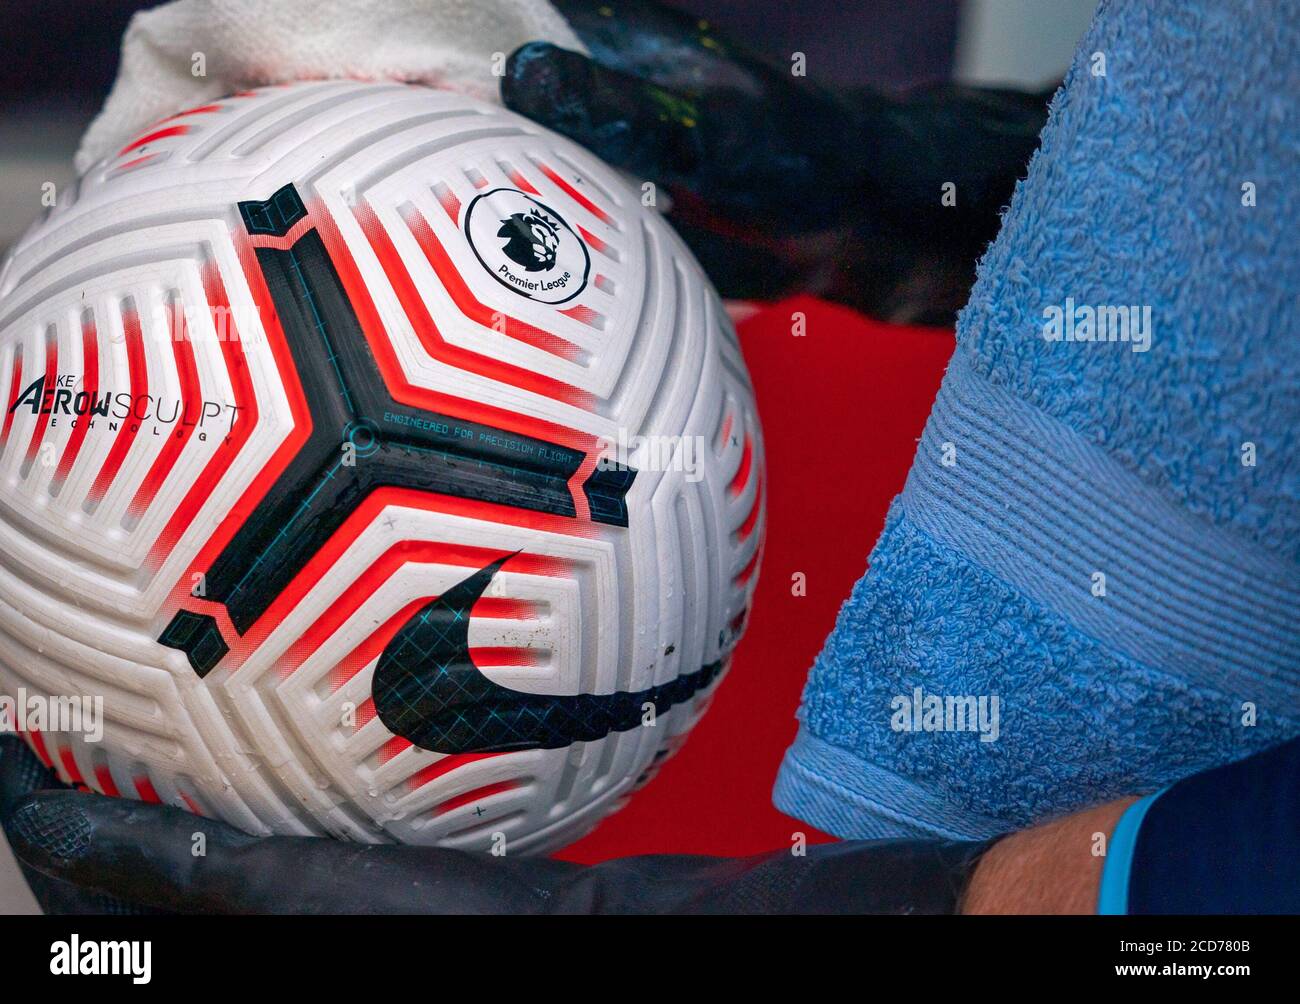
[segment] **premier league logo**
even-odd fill
[[[590,266],[590,257],[584,241],[559,214],[530,195],[515,189],[500,188],[476,197],[466,211],[464,227],[467,239],[484,268],[498,281],[518,294],[543,303],[558,304],[573,299],[586,287]]]
[[[556,262],[556,254],[559,242],[558,224],[536,211],[527,214],[515,213],[503,222],[497,236],[507,239],[502,249],[509,258],[530,272],[554,269]]]

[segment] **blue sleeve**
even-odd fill
[[[1300,914],[1300,738],[1240,761],[1199,774],[1135,803],[1124,814],[1112,835],[1100,890],[1098,912],[1104,914]]]

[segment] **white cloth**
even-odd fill
[[[499,103],[500,59],[527,41],[541,40],[587,53],[564,19],[547,0],[176,0],[133,16],[123,40],[120,71],[103,108],[83,136],[75,161],[79,174],[118,149],[147,126],[174,113],[243,89],[301,79],[396,79],[447,88]],[[206,75],[194,76],[197,54],[201,54]]]

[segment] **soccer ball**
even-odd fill
[[[7,393],[0,437],[0,687],[14,725],[65,780],[100,792],[179,805],[252,831],[542,852],[570,842],[623,802],[680,743],[709,700],[744,627],[754,589],[764,524],[762,442],[751,388],[730,321],[694,259],[634,188],[581,148],[507,111],[457,95],[407,85],[341,81],[294,84],[238,94],[161,121],[87,173],[15,247],[0,273],[0,392]]]

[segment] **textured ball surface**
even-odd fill
[[[68,780],[108,794],[165,801],[249,830],[540,852],[569,843],[622,802],[681,741],[710,698],[744,625],[754,588],[763,529],[762,442],[751,389],[729,319],[689,251],[625,181],[577,146],[503,110],[459,96],[405,85],[331,81],[267,88],[189,110],[152,127],[66,192],[5,260],[0,282],[0,694],[34,707],[50,696],[103,700],[103,739],[58,719],[18,718],[32,747]]]

